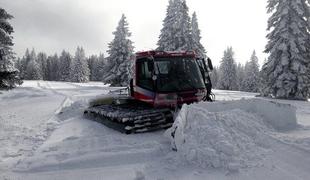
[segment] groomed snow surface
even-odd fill
[[[95,82],[86,84],[38,81],[26,81],[22,86],[8,92],[0,91],[0,179],[10,180],[21,179],[26,180],[97,179],[200,179],[309,179],[310,175],[310,102],[275,100],[254,97],[257,94],[231,91],[222,91],[216,90],[217,102],[185,105],[179,112],[173,127],[167,130],[141,134],[125,135],[83,117],[83,110],[88,106],[88,100],[106,93],[116,88],[110,88],[101,83]]]

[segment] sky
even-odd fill
[[[149,50],[155,49],[165,16],[168,3],[169,0],[0,0],[0,6],[8,11],[15,18],[10,21],[15,31],[13,35],[15,44],[13,48],[19,57],[24,55],[26,48],[32,49],[33,48],[38,52],[42,51],[48,54],[59,53],[64,49],[73,54],[78,46],[82,46],[85,50],[87,55],[103,53],[107,56],[108,43],[112,41],[113,37],[112,31],[115,31],[122,14],[126,15],[129,25],[129,29],[132,34],[130,38],[134,43],[135,51]],[[267,31],[267,21],[269,16],[266,12],[267,0],[186,0],[190,16],[195,11],[197,15],[199,27],[201,31],[201,42],[207,51],[207,55],[212,59],[215,65],[219,65],[222,58],[224,50],[230,45],[235,53],[235,60],[243,64],[250,59],[251,54],[255,49],[261,65],[268,54],[263,53],[267,41],[266,39]]]

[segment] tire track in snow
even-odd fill
[[[282,141],[273,138],[274,141],[278,141],[273,144],[272,144],[271,148],[274,152],[270,158],[272,159],[272,162],[276,170],[278,169],[289,176],[293,176],[297,179],[305,179],[303,180],[309,179],[310,165],[310,152],[282,142]]]
[[[44,86],[43,83],[39,81],[37,83],[38,87],[44,90],[48,90],[49,91],[56,95],[59,95],[64,97],[63,101],[60,104],[54,111],[52,116],[51,117],[47,119],[46,123],[42,124],[38,128],[40,131],[36,133],[35,137],[32,140],[31,144],[33,145],[31,151],[30,151],[26,154],[24,154],[20,156],[16,159],[16,163],[13,164],[14,168],[15,168],[22,163],[22,162],[25,158],[33,156],[36,151],[50,136],[54,130],[58,128],[62,120],[57,117],[57,116],[61,111],[64,108],[69,106],[74,102],[71,97],[67,95],[57,91],[58,90],[53,89],[49,82],[45,82]]]

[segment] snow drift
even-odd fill
[[[208,103],[204,103],[189,105],[184,105],[177,117],[173,126],[166,132],[171,138],[172,147],[177,150],[178,158],[183,159],[185,162],[203,167],[224,168],[230,170],[237,170],[242,167],[249,167],[256,166],[268,151],[270,136],[267,135],[272,129],[281,130],[288,130],[296,127],[296,109],[289,105],[281,104],[259,99],[253,99],[249,100],[244,100],[224,102]]]

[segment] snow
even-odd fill
[[[191,164],[200,166],[217,168],[221,167],[231,170],[237,170],[242,167],[249,167],[253,163],[257,163],[267,149],[269,140],[268,132],[273,131],[267,127],[272,127],[282,131],[290,129],[295,129],[297,124],[295,115],[296,111],[295,108],[289,105],[281,104],[259,99],[252,99],[248,100],[244,100],[224,102],[208,103],[203,103],[191,105],[184,105],[175,121],[174,125],[168,131],[168,135],[173,134],[173,138],[171,138],[172,147],[178,151],[179,159],[183,159]]]
[[[273,100],[262,98],[256,98],[256,93],[247,93],[235,91],[214,91],[217,97],[217,103],[201,103],[183,107],[179,114],[177,122],[183,122],[183,130],[179,129],[176,141],[178,151],[172,150],[171,142],[164,130],[150,133],[128,135],[122,134],[83,117],[83,111],[91,98],[108,93],[111,89],[97,82],[91,82],[86,84],[42,81],[26,81],[22,86],[8,92],[0,91],[0,179],[21,179],[25,180],[42,179],[46,180],[65,179],[200,179],[308,179],[310,172],[310,103],[302,101]],[[275,120],[272,116],[282,117]]]
[[[225,111],[231,109],[240,109],[247,112],[256,114],[262,117],[265,122],[269,124],[275,128],[279,130],[288,130],[296,128],[297,124],[296,113],[296,108],[290,105],[286,104],[281,104],[276,102],[263,100],[259,99],[249,99],[247,100],[243,99],[238,101],[218,102],[210,104],[211,103],[205,103],[200,105],[201,107],[206,109],[209,111],[214,112]]]

